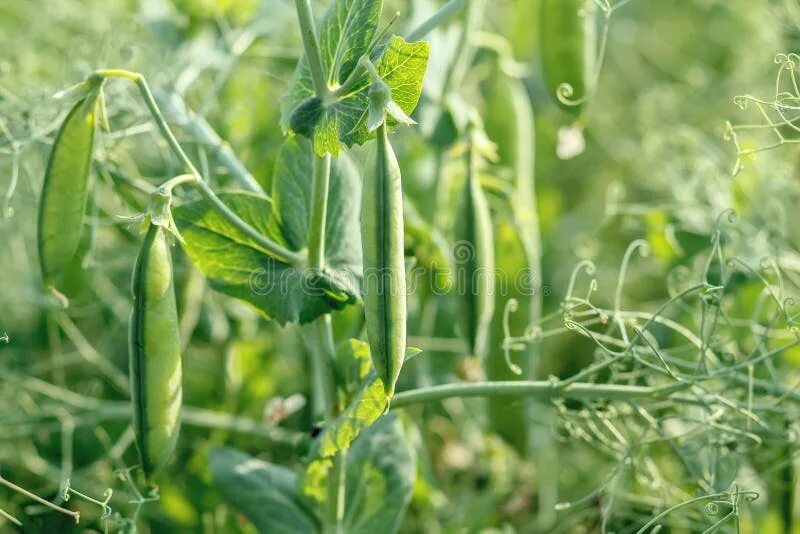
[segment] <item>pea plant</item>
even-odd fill
[[[0,424],[10,438],[53,429],[61,434],[58,496],[52,500],[18,484],[0,462],[0,485],[39,508],[0,508],[3,520],[20,528],[33,524],[18,512],[56,512],[72,520],[94,521],[107,532],[141,530],[155,502],[178,498],[160,491],[178,471],[198,427],[212,434],[201,452],[205,478],[239,520],[207,519],[210,531],[363,533],[429,530],[416,502],[442,499],[426,447],[438,447],[439,434],[420,430],[422,418],[450,418],[485,449],[511,450],[533,495],[516,496],[535,512],[536,522],[505,526],[518,532],[646,532],[669,531],[739,532],[766,495],[786,528],[792,528],[799,392],[783,380],[784,360],[800,343],[794,305],[800,261],[775,252],[793,246],[779,231],[758,242],[752,218],[739,219],[719,191],[694,194],[691,214],[677,201],[657,208],[628,202],[620,186],[609,188],[599,229],[623,217],[643,217],[660,230],[624,244],[617,269],[604,271],[588,258],[578,262],[553,300],[542,276],[545,256],[536,183],[536,122],[529,83],[533,69],[517,60],[507,38],[484,27],[491,1],[451,0],[401,31],[401,16],[384,13],[383,0],[333,0],[315,17],[311,0],[293,0],[302,49],[282,100],[257,104],[278,107],[282,138],[270,178],[254,177],[231,147],[175,90],[149,82],[149,75],[111,64],[55,95],[64,115],[56,122],[38,205],[36,236],[45,307],[52,311],[51,340],[60,330],[115,394],[113,399],[71,389],[63,376],[50,382],[0,367],[18,385],[22,407],[34,396],[57,406],[37,419]],[[305,407],[305,396],[295,395],[268,405],[263,422],[184,403],[187,370],[202,364],[190,345],[207,283],[213,295],[258,316],[273,329],[276,356],[291,363],[310,394],[309,424],[300,430],[280,423]],[[553,147],[558,160],[573,160],[585,152],[614,15],[631,0],[542,0],[538,8],[540,47],[535,76],[560,113]],[[127,374],[101,355],[71,317],[71,298],[95,246],[99,210],[106,210],[139,254],[122,259],[131,292],[112,306],[116,322],[127,324]],[[764,150],[741,145],[741,132],[772,132],[779,146],[796,142],[797,54],[780,54],[774,101],[740,96],[736,103],[755,105],[767,124],[727,126],[738,160]],[[85,486],[73,479],[74,431],[107,422],[124,427],[116,441],[99,429],[120,488]],[[173,168],[155,184],[126,172],[126,144],[142,132],[155,134],[156,169]],[[628,294],[645,285],[629,271],[654,256],[675,266],[663,283],[666,296],[632,308]],[[602,458],[578,493],[559,494],[557,483],[576,443]],[[8,217],[24,148],[1,119],[15,169],[2,214]],[[548,375],[547,349],[559,343],[576,353],[566,372]],[[703,143],[688,134],[668,139],[671,159]],[[695,180],[729,163],[718,155],[711,165],[686,170]],[[253,437],[247,450],[225,444],[226,431]],[[147,113],[144,125],[117,130],[116,121]],[[242,53],[256,38],[245,31],[232,45]],[[281,463],[258,448],[265,442],[284,451]],[[115,289],[109,282],[91,288],[103,299]],[[136,97],[117,104],[115,96],[132,88]],[[424,151],[427,165],[408,154]],[[101,196],[122,210],[113,214]],[[223,323],[212,316],[209,330]]]

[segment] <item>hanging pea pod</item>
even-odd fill
[[[407,254],[416,258],[418,264],[428,276],[433,290],[438,293],[448,292],[452,286],[452,267],[448,250],[448,245],[441,233],[424,219],[409,198],[404,198],[404,223],[405,243]]]
[[[385,119],[378,120],[374,106],[383,109],[386,100],[383,87],[373,84],[370,91],[371,106],[370,113],[370,128],[377,128],[377,150],[374,176],[365,180],[362,210],[362,236],[364,283],[364,299],[367,333],[373,365],[382,381],[386,395],[391,397],[404,359],[406,347],[406,280],[405,276],[403,206],[400,169],[386,131]]]
[[[540,31],[541,41],[540,48],[542,72],[550,95],[561,108],[577,117],[580,115],[590,90],[596,57],[595,24],[594,14],[595,6],[591,0],[542,0],[540,7]]]
[[[39,205],[37,237],[42,278],[47,286],[54,286],[59,276],[74,258],[80,244],[89,190],[89,170],[91,162],[96,118],[95,105],[98,92],[94,92],[80,100],[73,106],[57,133],[49,158]]]
[[[168,220],[170,216],[156,217],[145,216],[147,230],[133,271],[132,288],[134,303],[131,315],[129,335],[129,363],[136,443],[143,469],[148,479],[167,463],[175,447],[179,433],[182,397],[179,323],[174,289],[171,257],[166,226],[155,223],[160,220]],[[169,210],[169,201],[158,197],[158,192],[152,197],[155,203],[163,203],[156,209]]]
[[[493,232],[497,273],[507,273],[510,284],[495,293],[495,314],[492,321],[490,338],[492,342],[484,367],[488,380],[525,380],[538,379],[535,369],[538,342],[514,343],[509,338],[527,331],[529,326],[537,323],[541,315],[541,281],[539,224],[535,200],[535,143],[534,128],[535,118],[525,84],[521,80],[498,76],[486,96],[494,103],[486,116],[491,118],[486,128],[504,149],[505,162],[512,167],[512,192],[499,198],[493,221]],[[486,400],[488,426],[523,455],[530,453],[533,446],[542,447],[548,440],[550,429],[543,426],[519,424],[534,415],[544,418],[548,408],[530,399],[509,403],[507,398],[491,397]]]
[[[456,279],[456,289],[462,301],[460,332],[466,341],[470,354],[481,359],[485,358],[489,340],[489,331],[494,310],[494,248],[491,219],[488,204],[478,177],[479,149],[476,143],[479,133],[473,125],[470,129],[470,138],[467,153],[467,173],[457,214],[453,254],[455,263]]]

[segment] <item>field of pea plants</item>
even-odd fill
[[[0,0],[0,533],[536,534],[800,533],[800,17],[798,0]]]

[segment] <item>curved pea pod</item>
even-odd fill
[[[91,162],[96,119],[94,101],[89,97],[76,102],[57,133],[48,162],[39,206],[37,236],[41,273],[46,285],[53,286],[77,253],[81,239],[89,189],[89,170]]]
[[[179,324],[176,305],[170,249],[165,229],[150,222],[133,271],[132,289],[134,300],[129,333],[129,363],[136,443],[143,469],[148,478],[167,463],[175,447],[179,433],[182,396]]]
[[[542,0],[540,7],[540,31],[541,41],[540,48],[542,72],[550,95],[560,107],[571,114],[580,115],[587,95],[596,57],[594,8],[592,0]]]
[[[488,204],[480,184],[476,168],[478,156],[475,149],[470,148],[467,158],[467,177],[465,181],[457,213],[453,254],[455,265],[456,290],[461,299],[461,314],[460,332],[466,341],[471,355],[484,359],[488,348],[490,326],[494,310],[494,277],[495,273],[494,248],[491,219]]]
[[[367,333],[373,365],[382,381],[387,397],[392,395],[405,356],[406,340],[406,280],[405,276],[403,206],[400,169],[387,135],[385,124],[381,124],[377,132],[377,149],[375,174],[365,180],[362,210],[362,237],[364,281],[364,302]]]

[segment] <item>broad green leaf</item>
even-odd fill
[[[240,451],[229,448],[216,448],[210,452],[210,463],[214,484],[231,507],[245,515],[259,531],[277,534],[292,534],[320,532],[319,521],[297,493],[297,476],[291,470],[256,459]]]
[[[216,290],[249,303],[265,315],[283,324],[287,322],[308,322],[321,315],[355,301],[359,297],[361,270],[359,223],[358,219],[361,183],[353,164],[344,157],[333,162],[326,232],[326,265],[322,272],[290,266],[274,259],[228,221],[205,199],[174,208],[173,214],[189,255],[210,281],[210,285]],[[302,250],[307,243],[311,182],[311,163],[313,155],[308,141],[289,139],[280,153],[273,185],[273,199],[243,192],[220,194],[222,201],[259,232],[292,250]]]
[[[368,427],[387,411],[389,399],[384,391],[383,384],[375,372],[371,371],[356,394],[352,401],[339,417],[327,425],[312,447],[311,456],[321,458],[330,458],[340,450],[347,449],[362,430]]]
[[[363,341],[355,339],[350,339],[339,344],[336,356],[336,366],[338,382],[345,390],[348,395],[355,394],[363,380],[366,378],[372,368],[369,345]]]
[[[220,292],[247,302],[270,318],[274,318],[282,324],[288,321],[309,320],[327,310],[328,306],[319,298],[309,299],[301,289],[301,273],[290,266],[274,259],[227,220],[206,199],[174,208],[173,215],[185,242],[185,249],[192,260],[209,279],[211,287]],[[266,197],[241,192],[219,194],[220,199],[246,222],[263,234],[279,242],[283,242],[282,236],[270,232],[269,221],[272,204]]]
[[[321,57],[329,87],[335,87],[341,84],[352,71],[361,56],[368,52],[378,25],[382,8],[383,0],[336,0],[328,9],[317,25],[317,31]],[[282,114],[281,121],[284,128],[288,127],[290,115],[300,103],[314,95],[314,86],[308,59],[304,52],[298,63],[289,90],[282,100]]]
[[[337,154],[342,146],[350,147],[356,144],[362,144],[375,135],[368,132],[367,123],[369,104],[368,90],[369,80],[366,73],[349,93],[331,102],[323,102],[315,97],[310,82],[296,79],[283,103],[283,126],[313,140],[314,150],[319,154],[329,153]],[[391,97],[405,115],[410,115],[416,108],[421,92],[429,55],[428,42],[407,43],[401,36],[394,36],[385,47],[377,50],[372,54],[372,59],[381,78],[391,90]],[[390,118],[387,124],[392,127],[397,122]]]
[[[360,433],[378,420],[388,410],[389,400],[386,394],[383,383],[374,370],[370,369],[357,392],[343,412],[335,419],[327,424],[323,431],[313,443],[309,455],[309,460],[303,492],[311,496],[319,496],[322,482],[330,464],[330,460],[338,451],[347,449]],[[360,356],[368,353],[368,347],[357,341],[353,346]],[[420,349],[409,347],[406,352],[406,361],[420,353]]]
[[[323,63],[328,75],[328,85],[334,87],[343,83],[352,71],[361,56],[369,50],[381,15],[383,0],[336,0],[326,12],[318,27],[319,45]]]
[[[383,418],[363,433],[351,448],[347,456],[344,531],[350,534],[394,533],[398,530],[410,500],[416,476],[416,456],[406,437],[401,424],[396,416],[390,415]]]
[[[332,161],[329,195],[329,206],[325,233],[326,253],[326,268],[331,276],[348,285],[351,290],[359,296],[362,265],[359,215],[361,199],[361,180],[353,163],[345,154]],[[295,137],[286,140],[277,158],[273,180],[273,203],[270,227],[273,232],[282,236],[287,246],[296,250],[306,246],[308,240],[314,155],[307,139]]]

